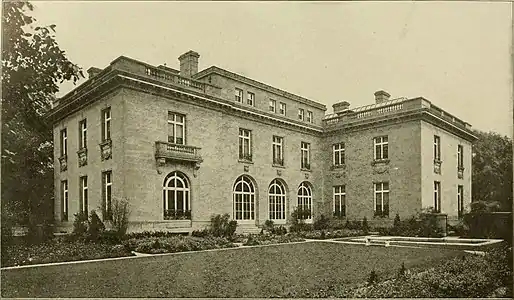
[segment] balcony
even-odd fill
[[[60,166],[60,171],[63,172],[67,170],[67,155],[64,155],[59,158]]]
[[[434,173],[437,174],[441,174],[441,167],[442,161],[438,160],[434,160]]]
[[[102,161],[110,159],[112,156],[112,142],[110,139],[105,141],[100,144],[101,158]]]
[[[77,150],[78,159],[79,168],[80,167],[87,165],[87,148],[81,148],[78,152]]]
[[[464,167],[460,166],[457,171],[458,179],[463,179],[464,175]]]
[[[201,163],[203,160],[200,155],[199,151],[201,148],[185,145],[169,143],[168,142],[156,141],[155,143],[156,149],[155,156],[161,166],[162,165],[166,164],[166,160],[178,161],[182,161],[189,162],[197,164]]]

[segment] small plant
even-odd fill
[[[398,228],[401,224],[401,222],[399,214],[397,213],[394,219],[393,227],[394,226],[396,228]]]
[[[401,279],[405,278],[407,271],[406,267],[405,266],[404,262],[402,262],[402,264],[398,272],[397,277]]]
[[[213,236],[218,237],[224,237],[229,238],[233,236],[236,230],[237,226],[237,221],[233,220],[230,220],[230,214],[218,215],[220,214],[211,216],[211,227],[210,231]]]
[[[369,227],[368,222],[366,217],[364,217],[362,221],[362,225],[361,228],[366,236],[369,232]]]
[[[322,214],[320,217],[315,220],[313,226],[315,230],[325,230],[329,228],[329,222],[331,221]]]
[[[77,237],[83,237],[87,234],[89,224],[88,219],[87,213],[81,211],[75,214],[74,213],[75,220],[74,218],[73,228],[73,232],[72,234]]]
[[[368,278],[368,284],[370,285],[374,284],[378,282],[378,276],[375,270],[372,270],[370,273],[369,277]]]
[[[114,198],[112,204],[112,227],[113,231],[117,232],[120,238],[125,235],[128,228],[128,218],[130,214],[129,204],[128,200],[124,199],[120,199]]]
[[[268,232],[273,232],[275,228],[274,222],[271,220],[266,220],[264,224],[263,229],[264,230]]]

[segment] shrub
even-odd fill
[[[196,230],[192,231],[191,235],[194,237],[205,237],[210,235],[210,230],[208,229],[202,229],[200,230]]]
[[[223,215],[213,215],[211,218],[210,232],[213,236],[218,237],[225,237],[229,238],[233,236],[236,230],[237,226],[237,221],[233,220],[230,220],[230,216],[228,213]]]
[[[397,213],[394,219],[393,227],[398,228],[401,224],[401,222],[399,214]]]
[[[112,230],[116,232],[121,239],[125,235],[128,228],[128,219],[130,214],[129,203],[127,199],[122,199],[114,198],[112,201],[112,210],[111,214],[112,220]]]
[[[362,229],[365,235],[367,235],[369,232],[369,227],[368,222],[366,217],[364,217],[362,221],[362,225],[361,229]]]
[[[271,220],[266,220],[264,224],[263,229],[264,230],[268,232],[272,232],[274,229],[274,222]]]
[[[287,230],[284,226],[280,225],[281,226],[275,227],[273,228],[271,232],[272,234],[279,235],[283,235],[287,234]]]
[[[108,230],[101,232],[98,237],[98,241],[107,244],[120,244],[121,242],[121,240],[117,232],[112,230]]]
[[[78,213],[74,214],[73,232],[71,233],[75,236],[80,237],[84,237],[88,230],[89,223],[88,221],[88,217],[86,213],[82,211]]]
[[[315,230],[321,230],[328,229],[330,224],[328,223],[331,221],[322,214],[319,218],[316,218],[313,224],[314,231]]]
[[[105,229],[105,227],[103,223],[96,213],[93,209],[90,214],[89,221],[89,225],[87,229],[87,240],[94,241],[98,241],[99,237],[101,234]]]
[[[376,272],[374,271],[376,270],[372,270],[370,273],[369,277],[368,278],[368,284],[374,284],[378,282],[378,276]]]

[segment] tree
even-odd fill
[[[52,220],[53,196],[53,139],[52,128],[45,123],[43,117],[49,110],[61,83],[70,80],[76,83],[83,75],[82,70],[67,59],[64,51],[60,49],[55,39],[55,24],[44,27],[34,26],[36,20],[28,14],[34,9],[30,2],[12,2],[3,2],[2,31],[2,97],[1,101],[2,117],[2,227],[8,222],[22,223],[39,222],[46,218]]]
[[[513,157],[512,140],[505,136],[492,132],[485,132],[474,130],[474,134],[479,138],[473,145],[472,156],[473,154],[472,163],[473,170],[472,179],[472,199],[479,207],[483,207],[495,208],[504,211],[511,211],[513,198]]]

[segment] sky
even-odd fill
[[[123,55],[155,65],[165,64],[179,70],[178,57],[190,49],[199,52],[199,70],[215,65],[326,105],[328,114],[332,112],[332,104],[342,101],[350,102],[352,108],[374,103],[374,91],[385,90],[391,94],[391,98],[420,96],[469,123],[476,129],[512,136],[513,73],[512,68],[512,6],[507,2],[299,2],[111,2],[37,1],[32,15],[38,20],[37,25],[56,24],[56,39],[70,60],[86,70],[92,66],[103,68],[116,58]],[[63,84],[60,95],[72,90],[73,84]]]

